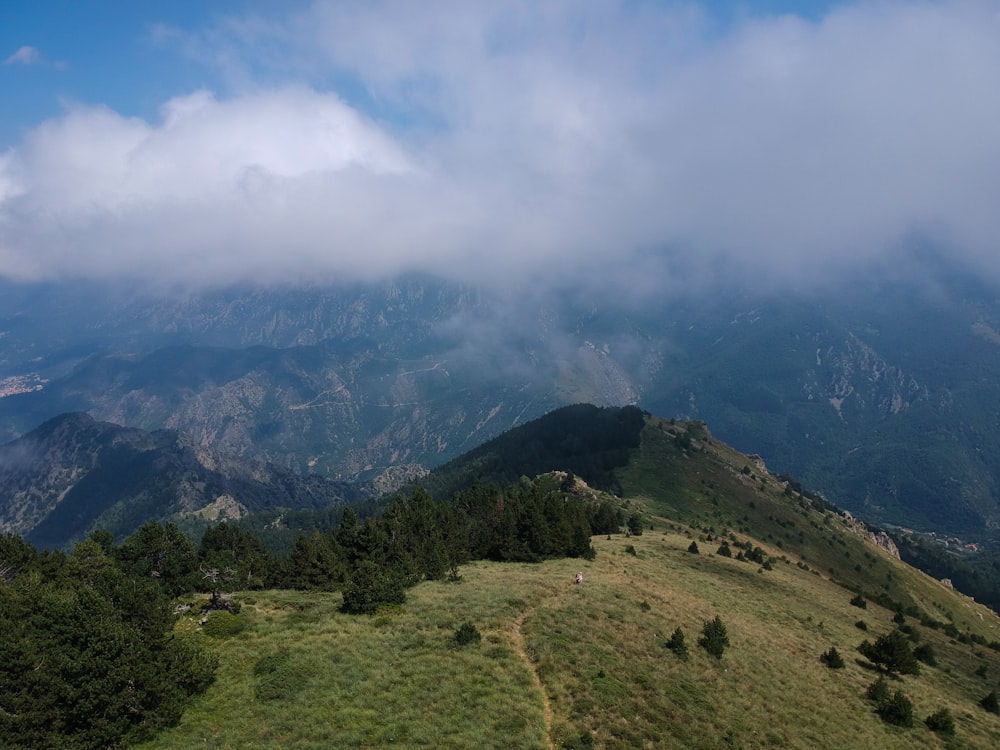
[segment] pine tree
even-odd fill
[[[828,651],[823,653],[820,658],[822,662],[832,669],[841,669],[845,667],[845,663],[842,657],[836,649],[837,648],[831,646],[831,647]]]
[[[866,640],[859,646],[859,652],[875,664],[882,667],[887,673],[906,674],[919,674],[919,664],[912,651],[909,641],[903,633],[897,629],[885,635],[879,636],[873,644]]]
[[[702,631],[703,635],[698,641],[698,645],[705,649],[709,654],[717,658],[721,658],[725,648],[729,646],[729,641],[726,628],[718,615],[712,620],[704,623]]]
[[[882,719],[888,723],[899,726],[910,727],[913,725],[913,708],[912,703],[906,695],[902,691],[896,690],[889,699],[882,702],[875,708]]]
[[[955,726],[953,717],[947,708],[942,708],[930,715],[926,718],[924,723],[930,730],[946,736],[952,736],[955,732]]]
[[[122,544],[114,553],[122,567],[128,574],[157,580],[168,596],[175,597],[196,589],[200,578],[198,571],[198,558],[195,546],[174,523],[168,522],[162,526],[154,521],[143,525]]]
[[[203,691],[213,679],[215,661],[187,639],[174,636],[170,601],[154,577],[125,574],[106,541],[98,537],[81,542],[70,555],[37,555],[0,587],[0,743],[5,747],[123,747],[149,739],[162,728],[177,721],[191,695]]]
[[[289,557],[286,568],[286,585],[292,588],[331,591],[340,587],[345,579],[346,571],[342,552],[334,537],[315,532],[308,536],[300,534]]]
[[[689,656],[684,634],[681,628],[678,626],[673,633],[671,637],[665,645],[669,649],[679,658],[686,660]]]
[[[343,592],[343,611],[353,614],[374,614],[380,606],[390,604],[402,604],[406,597],[404,584],[400,576],[390,569],[384,569],[371,560],[363,560],[349,577]]]

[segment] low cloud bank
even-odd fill
[[[1000,17],[993,2],[878,2],[839,6],[817,21],[790,16],[749,18],[721,27],[696,5],[630,3],[317,3],[274,24],[231,18],[211,29],[169,34],[186,53],[208,62],[222,59],[235,84],[227,92],[185,92],[165,103],[156,122],[131,118],[99,105],[73,105],[57,118],[40,124],[0,157],[0,274],[10,279],[123,278],[182,284],[377,278],[415,272],[497,285],[579,269],[640,286],[663,283],[680,268],[689,278],[749,274],[793,282],[867,264],[890,264],[915,243],[945,249],[951,261],[999,276],[1000,103]]]

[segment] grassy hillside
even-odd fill
[[[1000,621],[995,614],[900,562],[868,540],[861,528],[779,482],[754,461],[718,444],[701,425],[649,419],[631,463],[616,471],[628,510],[644,513],[645,533],[594,537],[595,560],[552,560],[537,564],[477,563],[460,568],[460,582],[425,582],[408,591],[406,604],[366,618],[342,614],[340,594],[273,591],[247,593],[236,623],[244,629],[210,641],[221,662],[216,684],[169,730],[146,748],[313,748],[346,747],[520,748],[584,747],[991,748],[1000,744],[1000,717],[983,709],[978,701],[1000,686]],[[938,664],[889,682],[913,702],[914,727],[902,728],[883,723],[864,693],[879,673],[856,649],[899,626],[909,631],[911,643],[931,646]],[[704,624],[718,615],[727,628],[730,645],[718,660],[696,645]],[[947,739],[924,726],[923,719],[942,708],[954,718],[955,736]],[[722,540],[737,551],[760,548],[767,565],[718,554]],[[665,646],[677,627],[684,632],[690,656],[684,660]],[[482,639],[459,647],[454,636],[465,622],[475,627]],[[833,646],[845,659],[844,669],[829,669],[819,658]],[[899,603],[906,616],[875,603],[874,596]],[[851,605],[854,590],[865,591],[866,608]],[[177,627],[197,631],[196,618],[184,618]],[[223,636],[224,619],[203,628]]]
[[[1000,739],[1000,719],[976,705],[1000,679],[1000,653],[952,641],[941,632],[915,627],[937,653],[939,665],[896,683],[913,700],[918,726],[905,730],[883,724],[863,695],[876,675],[855,650],[863,638],[891,630],[893,613],[870,603],[863,611],[849,604],[850,594],[823,578],[790,564],[770,570],[716,555],[688,553],[689,535],[673,530],[594,540],[599,553],[593,562],[552,561],[537,565],[480,563],[463,568],[460,583],[424,583],[412,590],[404,607],[365,619],[339,613],[339,595],[269,592],[244,599],[245,631],[216,644],[222,662],[217,682],[175,728],[146,747],[287,748],[370,747],[687,747],[945,747],[920,721],[938,708],[947,707],[956,720],[955,747],[994,747]],[[731,645],[718,661],[694,644],[704,622],[718,614],[727,626]],[[663,645],[678,626],[687,634],[691,658],[681,661]],[[482,633],[482,642],[459,648],[453,644],[454,632],[468,620]],[[818,657],[833,645],[846,657],[845,670],[829,670]],[[268,659],[280,665],[274,672],[254,675]],[[578,568],[585,574],[582,586],[572,582]],[[999,623],[984,616],[983,625],[995,631]],[[868,624],[868,634],[854,626],[860,618]]]

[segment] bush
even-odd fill
[[[942,708],[927,717],[924,722],[930,730],[941,734],[950,736],[954,734],[955,727],[953,718],[947,708]]]
[[[851,605],[859,608],[866,609],[867,607],[867,602],[861,594],[857,594],[857,595],[849,601]]]
[[[881,676],[866,689],[866,697],[877,704],[887,701],[890,696],[889,687],[885,678]]]
[[[845,667],[845,662],[835,647],[831,647],[828,651],[823,653],[820,658],[822,662],[832,669],[841,669]]]
[[[732,558],[732,553],[728,543],[724,541],[717,550],[717,554],[728,558]]]
[[[291,659],[291,653],[287,648],[275,653],[265,656],[258,660],[253,669],[253,673],[258,680],[255,690],[255,697],[261,701],[273,700],[283,698],[293,694],[302,688],[304,684],[303,676],[294,666]]]
[[[913,726],[913,707],[911,702],[903,692],[896,690],[888,700],[884,701],[877,706],[876,710],[882,719],[888,723],[899,726],[909,727]]]
[[[914,649],[914,657],[918,660],[930,666],[937,666],[936,655],[933,648],[930,644],[923,644]]]
[[[208,616],[203,626],[203,632],[210,637],[221,639],[231,637],[244,630],[246,624],[244,618],[226,611],[212,611]]]
[[[695,554],[699,554],[699,549],[697,543],[694,541],[692,541],[687,550],[690,553]]]
[[[979,705],[989,712],[996,714],[1000,714],[1000,703],[998,703],[998,698],[996,690],[993,690],[980,701]]]
[[[855,627],[863,631],[867,631],[868,629],[867,623],[863,620],[860,620],[855,623]]]
[[[705,649],[709,654],[717,658],[721,658],[725,648],[729,645],[729,641],[726,628],[718,615],[711,621],[705,622],[702,629],[703,635],[698,641],[698,645]]]
[[[681,628],[677,627],[670,638],[665,645],[669,649],[678,657],[685,660],[688,658],[688,650],[685,641],[685,637]]]
[[[472,623],[467,621],[460,626],[455,632],[453,637],[454,641],[457,646],[464,646],[481,642],[481,635],[477,628]]]

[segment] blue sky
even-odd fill
[[[842,266],[892,264],[915,239],[947,247],[957,261],[993,271],[1000,220],[993,204],[1000,185],[1000,14],[993,0],[876,0],[837,2],[500,1],[242,2],[231,0],[165,3],[39,0],[0,7],[0,275],[16,279],[119,276],[216,282],[389,275],[416,270],[467,278],[508,279],[573,265],[599,273],[611,265],[648,263],[665,247],[719,267],[797,278]]]
[[[154,116],[159,103],[179,93],[219,83],[214,71],[187,59],[157,36],[156,29],[163,26],[195,29],[210,23],[215,15],[239,11],[250,6],[244,2],[122,2],[118,0],[39,0],[35,2],[6,2],[0,10],[0,57],[8,62],[1,68],[4,116],[0,129],[0,145],[10,145],[42,119],[59,115],[65,100],[104,104],[128,115]],[[19,61],[17,52],[26,48],[34,51]]]
[[[0,123],[0,147],[12,145],[28,130],[43,119],[59,115],[67,101],[106,105],[125,115],[155,118],[159,105],[170,97],[202,88],[224,90],[228,83],[217,68],[186,56],[179,40],[164,32],[193,33],[210,28],[224,19],[251,15],[265,19],[278,19],[310,4],[297,0],[276,2],[237,0],[176,0],[172,2],[122,2],[118,0],[36,0],[32,2],[7,2],[0,11],[0,58],[8,63],[1,69],[4,117]],[[835,2],[789,2],[782,0],[716,0],[699,4],[722,30],[743,19],[789,14],[811,19],[821,18]],[[339,82],[350,90],[348,82]]]

